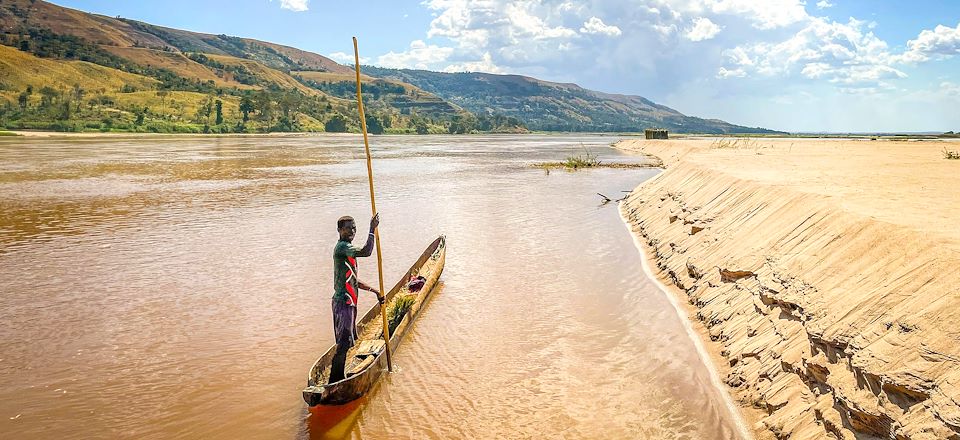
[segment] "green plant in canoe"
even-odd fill
[[[391,303],[388,309],[388,324],[391,335],[392,334],[416,300],[416,295],[404,295],[406,296],[401,296]]]

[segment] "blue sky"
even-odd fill
[[[358,36],[364,62],[382,66],[524,74],[551,81],[570,82],[603,92],[641,95],[690,115],[723,119],[733,123],[794,131],[960,131],[960,0],[885,1],[881,0],[580,0],[453,0],[336,2],[327,0],[180,0],[120,2],[113,0],[58,0],[57,4],[87,11],[141,20],[160,25],[203,32],[249,37],[289,45],[345,61],[352,57],[351,36]]]

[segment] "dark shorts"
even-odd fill
[[[357,338],[358,338],[355,324],[356,318],[356,307],[348,305],[344,300],[332,299],[332,306],[334,329],[336,343],[340,347],[353,347]]]

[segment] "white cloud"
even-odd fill
[[[335,52],[327,55],[327,57],[341,64],[354,65],[355,63],[355,57],[353,54],[349,54],[342,52]],[[360,57],[361,64],[367,64],[370,62],[370,58],[364,57]]]
[[[743,17],[753,22],[753,26],[760,29],[771,29],[783,27],[807,20],[809,16],[805,9],[805,0],[766,0],[762,1],[750,0],[702,0],[703,5],[714,13],[736,15]],[[694,6],[697,6],[695,1]]]
[[[281,8],[291,10],[297,12],[303,12],[308,10],[309,0],[280,0]]]
[[[611,25],[607,25],[599,18],[594,16],[587,20],[580,29],[580,32],[586,34],[601,34],[609,36],[619,36],[623,33],[617,26]]]
[[[727,69],[723,67],[721,67],[716,75],[720,78],[742,77],[746,77],[746,71],[742,68],[731,69]]]
[[[832,69],[831,65],[824,63],[810,63],[805,65],[801,72],[802,75],[808,78],[813,79],[818,79],[828,75]]]
[[[886,80],[907,78],[906,74],[892,67],[880,65],[866,65],[862,66],[852,66],[836,73],[834,77],[829,80],[832,83],[840,84],[853,87],[865,87],[880,86],[886,89],[890,89],[892,85],[885,81]]]
[[[741,82],[777,78],[782,84],[823,87],[822,90],[857,89],[887,91],[907,76],[901,64],[957,55],[960,30],[942,26],[923,32],[908,44],[906,53],[894,50],[872,32],[877,23],[852,19],[838,22],[806,12],[833,7],[836,0],[638,0],[627,2],[596,0],[423,0],[422,4],[433,16],[424,40],[414,41],[406,51],[388,53],[374,59],[378,65],[452,71],[473,71],[519,73],[611,91],[642,93],[657,89],[662,96],[685,84],[697,81],[713,85],[722,80]],[[744,94],[746,89],[717,85],[718,89],[739,90]]]
[[[945,95],[956,97],[960,97],[960,85],[950,82],[941,82],[939,92]]]
[[[664,25],[656,24],[650,25],[654,31],[659,35],[661,39],[666,39],[671,36],[678,31],[678,26],[675,24]]]
[[[724,52],[728,60],[729,70],[743,69],[748,74],[752,72],[764,76],[790,76],[798,71],[801,76],[808,79],[825,79],[832,83],[856,87],[866,87],[877,86],[880,81],[885,80],[905,78],[906,74],[893,67],[895,57],[889,52],[887,43],[877,37],[870,31],[867,23],[852,18],[846,23],[833,22],[825,18],[811,17],[802,29],[789,38],[778,43],[757,43],[740,46]]]
[[[939,25],[933,30],[923,30],[916,39],[907,42],[908,49],[900,58],[903,62],[914,63],[926,61],[932,58],[936,59],[947,58],[960,53],[960,23],[955,29],[947,26]]]
[[[720,26],[712,22],[709,18],[699,17],[694,20],[694,27],[685,35],[688,39],[694,42],[708,40],[714,38],[721,30]]]
[[[510,1],[506,0],[426,0],[422,4],[436,13],[427,32],[428,39],[440,41],[452,51],[446,64],[438,67],[439,71],[448,66],[459,68],[483,68],[488,71],[493,65],[526,66],[541,65],[558,59],[558,53],[566,53],[572,47],[571,43],[583,37],[569,25],[582,22],[585,18],[573,18],[587,12],[579,2],[546,2],[539,0]],[[607,32],[620,32],[617,27],[603,29]],[[489,56],[489,63],[483,60]]]
[[[481,60],[473,61],[469,61],[452,64],[444,68],[443,71],[448,72],[474,72],[497,73],[501,73],[503,72],[501,68],[495,65],[489,52],[482,55]]]
[[[446,61],[454,50],[452,48],[442,47],[435,45],[429,45],[421,40],[416,40],[410,43],[409,50],[398,53],[392,52],[379,56],[375,64],[382,67],[399,68],[430,69],[436,64]]]

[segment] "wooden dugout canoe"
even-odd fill
[[[332,345],[315,363],[308,372],[307,386],[302,392],[303,398],[309,406],[345,404],[362,396],[372,388],[387,367],[383,348],[382,324],[378,316],[380,309],[378,305],[369,309],[357,323],[357,331],[359,338],[356,345],[348,353],[346,365],[346,378],[333,384],[328,384],[331,363],[336,350],[336,344]],[[385,297],[386,309],[397,297],[405,295],[416,295],[414,302],[399,324],[390,335],[390,348],[394,354],[398,346],[434,289],[443,270],[445,261],[445,236],[440,236],[429,245],[417,260]],[[411,275],[422,275],[426,279],[423,286],[417,293],[410,293],[406,286]]]

